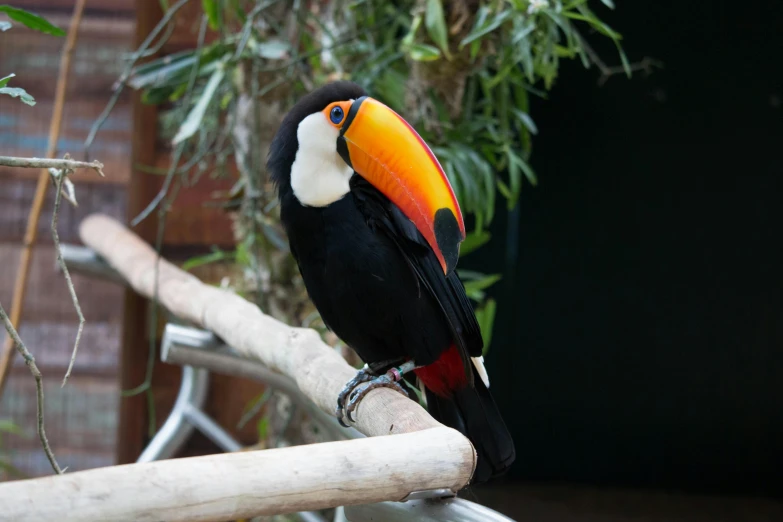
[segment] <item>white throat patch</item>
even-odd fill
[[[295,196],[304,206],[324,207],[344,197],[350,191],[349,182],[354,170],[337,154],[336,143],[340,130],[331,125],[321,112],[310,115],[303,119],[297,128],[298,150],[291,171],[291,185]]]

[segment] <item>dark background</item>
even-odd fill
[[[783,480],[783,260],[781,253],[783,108],[782,4],[778,2],[619,2],[616,11],[597,9],[609,24],[626,36],[624,46],[631,62],[650,55],[665,65],[651,75],[615,76],[599,88],[597,69],[585,70],[578,61],[566,64],[548,100],[533,100],[532,115],[541,132],[534,141],[533,164],[540,180],[537,188],[525,186],[518,210],[495,219],[491,244],[465,259],[465,265],[503,273],[504,279],[493,288],[499,312],[487,362],[495,396],[514,435],[518,457],[508,479],[651,487],[708,493],[777,494]],[[612,66],[619,62],[612,46],[592,35],[595,46]]]

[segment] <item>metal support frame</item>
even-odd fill
[[[254,379],[289,396],[292,401],[305,409],[333,440],[365,437],[353,428],[342,428],[335,417],[324,412],[302,393],[292,379],[272,371],[262,363],[243,357],[216,337],[211,331],[170,323],[165,326],[161,350],[161,361],[182,365],[183,369],[181,386],[169,417],[139,458],[138,463],[172,458],[196,428],[226,452],[240,451],[243,446],[202,411],[207,395],[210,371]],[[350,522],[367,522],[381,520],[387,522],[438,522],[446,520],[457,522],[515,522],[510,518],[479,504],[458,497],[450,490],[415,491],[399,502],[389,502],[341,507],[337,509],[335,520],[346,520]],[[63,244],[62,248],[64,260],[72,271],[122,284],[127,284],[109,265],[89,248]],[[323,522],[323,517],[313,512],[296,513],[305,522]]]
[[[195,428],[205,435],[224,451],[233,452],[241,449],[242,445],[238,442],[202,411],[207,395],[209,384],[209,370],[184,364],[180,388],[174,405],[166,421],[150,442],[136,462],[146,462],[171,458],[181,448]],[[177,342],[193,346],[208,347],[217,344],[214,335],[207,331],[179,327]],[[168,327],[163,339],[164,348],[172,342]]]

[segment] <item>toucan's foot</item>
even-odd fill
[[[395,390],[407,397],[409,396],[407,392],[399,383],[402,379],[405,373],[415,368],[414,363],[409,361],[398,367],[393,367],[383,375],[369,379],[354,386],[348,396],[349,400],[348,404],[344,406],[345,415],[350,422],[355,422],[353,415],[354,411],[363,397],[371,390],[381,387],[387,387]],[[338,416],[341,424],[345,425],[342,419],[342,411]]]
[[[348,381],[338,396],[337,401],[337,406],[335,414],[340,424],[344,427],[349,427],[343,420],[343,414],[346,400],[351,392],[360,384],[370,381],[376,377],[366,364],[362,369],[358,371],[354,378]]]
[[[350,400],[345,407],[345,414],[349,421],[356,422],[352,414],[361,400],[371,390],[382,387],[387,387],[397,391],[408,397],[407,392],[393,377],[390,372],[375,378],[356,387],[350,396]]]

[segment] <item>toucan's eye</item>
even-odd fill
[[[344,111],[340,106],[336,106],[331,109],[330,114],[330,119],[333,124],[337,124],[341,123],[344,117]]]

